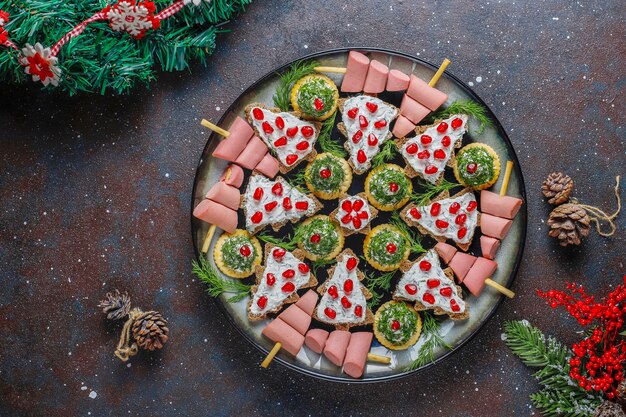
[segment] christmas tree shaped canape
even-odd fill
[[[364,95],[339,100],[339,108],[342,113],[342,121],[338,125],[338,129],[347,139],[344,146],[350,155],[349,162],[357,174],[362,174],[370,168],[372,159],[380,150],[381,145],[392,136],[390,132],[390,125],[399,113],[396,107],[377,98]]]
[[[253,126],[255,132],[276,155],[280,163],[280,172],[287,173],[303,160],[309,160],[314,158],[316,154],[314,146],[320,133],[321,124],[317,122],[312,122],[301,120],[298,113],[281,112],[279,108],[270,108],[258,103],[253,103],[247,106],[245,110],[248,122]]]
[[[258,265],[255,267],[256,283],[251,289],[252,297],[248,305],[248,319],[253,320],[260,320],[265,318],[270,314],[279,312],[284,304],[296,302],[299,298],[297,293],[299,289],[317,286],[317,281],[310,268],[304,261],[304,255],[301,250],[296,250],[292,253],[280,247],[266,244],[265,249],[265,266]]]
[[[271,180],[262,175],[254,174],[250,178],[241,205],[244,210],[247,230],[253,234],[270,224],[276,232],[289,221],[296,222],[303,217],[312,215],[322,208],[321,203],[314,197],[303,193],[292,186],[281,177]]]
[[[314,315],[317,320],[334,326],[338,329],[346,330],[354,326],[359,326],[373,323],[373,315],[366,302],[372,296],[369,292],[361,283],[365,276],[357,269],[359,261],[357,257],[350,249],[345,249],[337,258],[337,264],[328,271],[329,278],[317,290],[322,296]]]
[[[443,178],[446,165],[452,166],[455,148],[461,147],[462,138],[467,129],[468,115],[458,114],[429,126],[421,126],[416,129],[417,136],[410,138],[405,138],[397,141],[400,152],[407,164],[406,171],[411,178],[418,176],[433,184],[439,183]]]
[[[462,297],[462,291],[460,287],[455,285],[453,272],[449,269],[442,269],[436,252],[432,249],[412,263],[406,263],[402,266],[403,274],[393,294],[393,298],[397,300],[403,300],[415,303],[415,310],[420,311],[432,309],[436,315],[447,315],[453,320],[461,320],[469,318],[469,309]]]
[[[440,242],[444,242],[448,239],[453,240],[457,246],[467,252],[473,238],[475,229],[479,223],[480,215],[476,199],[471,189],[465,189],[450,198],[448,190],[443,192],[428,204],[423,206],[417,206],[412,203],[406,206],[401,213],[401,217],[408,225],[417,227],[422,234],[429,234]]]

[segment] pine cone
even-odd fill
[[[559,205],[568,201],[570,195],[573,189],[573,180],[567,175],[560,172],[552,172],[543,183],[542,190],[544,195],[549,198],[548,203],[555,205]]]
[[[593,417],[626,417],[626,415],[619,404],[607,401],[603,401],[599,407],[596,410]]]
[[[162,348],[164,343],[168,340],[168,336],[169,330],[167,326],[167,322],[158,311],[149,311],[141,314],[134,322],[132,328],[133,335],[139,347],[153,351],[153,350]]]
[[[122,294],[117,289],[112,293],[106,293],[106,299],[101,301],[97,306],[102,308],[103,313],[107,314],[107,319],[114,320],[124,319],[129,314],[131,303],[130,298],[126,292]]]
[[[559,238],[561,246],[567,246],[571,244],[580,245],[581,238],[588,235],[591,228],[590,223],[590,219],[585,209],[576,204],[568,203],[556,207],[550,214],[547,224],[550,228],[549,233],[550,237]]]

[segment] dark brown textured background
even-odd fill
[[[567,280],[576,280],[601,293],[622,280],[625,271],[626,215],[620,215],[618,235],[607,240],[593,233],[580,248],[564,250],[546,236],[547,205],[538,191],[543,178],[553,170],[565,170],[575,179],[576,195],[586,202],[612,210],[616,202],[610,192],[616,174],[626,174],[625,107],[626,5],[620,1],[456,1],[417,2],[407,1],[346,2],[258,1],[229,25],[234,32],[223,34],[208,68],[196,66],[192,73],[164,74],[150,91],[139,91],[129,97],[59,96],[39,92],[37,86],[0,86],[0,416],[136,416],[326,415],[523,416],[536,414],[527,397],[538,388],[529,370],[510,354],[500,338],[504,320],[525,318],[569,344],[581,328],[563,314],[551,310],[534,295],[535,288],[562,287]],[[519,296],[505,303],[474,340],[431,372],[380,385],[345,385],[315,380],[274,365],[268,372],[257,367],[262,356],[238,335],[190,273],[192,251],[189,208],[193,174],[207,135],[198,124],[200,118],[217,119],[244,88],[278,65],[308,53],[341,46],[374,46],[398,50],[437,63],[447,56],[454,62],[448,70],[473,86],[500,119],[518,153],[527,185],[529,222],[526,253],[513,288]],[[116,287],[129,290],[136,305],[161,310],[171,323],[171,342],[162,352],[138,355],[126,366],[112,355],[119,328],[107,324],[95,306],[104,293]]]

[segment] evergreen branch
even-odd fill
[[[406,372],[412,371],[420,368],[434,361],[434,350],[442,346],[448,349],[452,349],[452,346],[450,345],[441,337],[440,332],[441,324],[430,313],[422,312],[422,338],[427,338],[419,349],[417,358],[408,365],[405,369]]]
[[[381,165],[389,162],[395,157],[398,152],[397,146],[394,140],[389,140],[385,141],[380,150],[372,159],[372,167],[375,168]]]
[[[194,260],[192,264],[192,273],[198,277],[201,281],[207,285],[207,293],[212,297],[217,297],[224,293],[233,293],[234,295],[226,300],[232,303],[240,301],[249,295],[251,286],[243,283],[237,280],[226,279],[222,279],[214,268],[209,263],[204,256],[200,256],[200,262]]]
[[[291,107],[290,99],[291,91],[295,83],[301,78],[314,72],[314,68],[319,65],[317,61],[310,61],[306,62],[302,61],[297,61],[291,65],[283,72],[279,74],[280,82],[277,88],[276,93],[273,97],[274,104],[283,111],[289,111]]]
[[[421,241],[422,237],[416,229],[412,229],[402,220],[398,212],[394,211],[391,216],[389,222],[403,232],[407,238],[409,242],[411,253],[416,254],[420,254],[428,251],[422,246]]]
[[[443,179],[440,184],[433,184],[427,181],[419,180],[420,189],[421,187],[425,191],[418,193],[414,193],[411,195],[411,199],[416,205],[421,206],[427,205],[433,199],[442,192],[448,190],[452,189],[456,187],[463,187],[457,183],[452,183],[445,179]]]
[[[335,113],[323,122],[320,134],[317,141],[320,145],[323,152],[327,152],[332,154],[340,158],[345,158],[347,155],[345,148],[339,144],[336,140],[332,139],[332,132],[335,125],[335,121],[337,113],[335,110]]]
[[[485,128],[493,125],[493,122],[487,114],[487,109],[480,104],[472,100],[460,100],[454,102],[449,106],[447,108],[438,110],[431,114],[427,119],[429,123],[433,123],[434,120],[447,118],[455,114],[465,114],[475,118],[479,123],[479,128],[474,133],[479,134],[483,132]]]

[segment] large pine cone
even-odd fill
[[[607,401],[603,401],[599,407],[596,410],[593,417],[626,417],[626,415],[619,404]]]
[[[548,202],[554,205],[558,205],[567,202],[573,189],[573,180],[567,175],[560,172],[552,172],[543,183],[542,190],[544,195],[549,198]]]
[[[107,318],[111,320],[118,320],[124,318],[129,314],[131,303],[130,298],[126,292],[122,294],[116,289],[114,292],[106,294],[106,299],[101,301],[97,306],[102,308],[103,313],[107,314]]]
[[[141,314],[134,322],[132,328],[133,336],[140,348],[150,350],[161,349],[163,345],[168,339],[169,330],[167,326],[167,322],[158,311],[149,311]]]
[[[561,246],[576,245],[580,245],[581,238],[588,235],[591,228],[590,223],[590,219],[585,209],[576,204],[568,203],[556,207],[551,213],[547,223],[550,228],[549,233],[550,237],[559,238]]]

